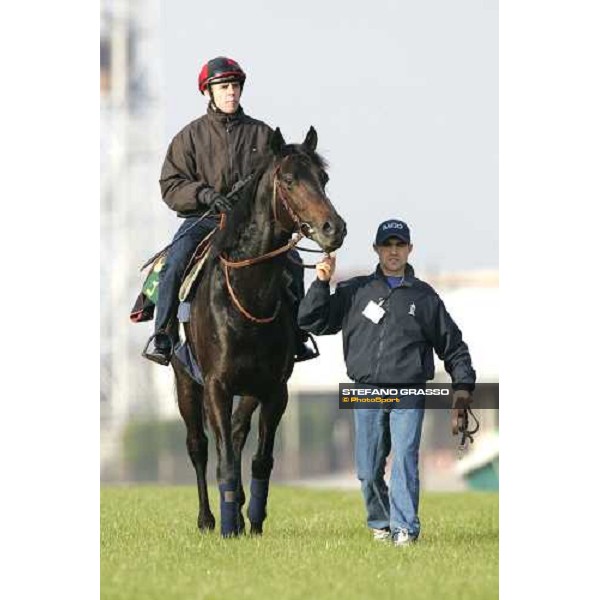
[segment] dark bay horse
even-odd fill
[[[324,160],[316,153],[317,132],[311,127],[303,143],[287,145],[278,128],[272,137],[271,150],[241,199],[228,216],[224,228],[216,234],[206,269],[192,302],[190,322],[185,325],[186,337],[203,373],[204,385],[200,385],[190,378],[177,360],[173,360],[179,408],[187,428],[187,449],[196,472],[199,498],[198,526],[201,530],[214,529],[215,519],[209,506],[206,478],[208,443],[205,428],[207,419],[215,435],[218,465],[217,472],[220,496],[221,534],[226,537],[238,535],[246,531],[241,509],[245,502],[241,470],[241,454],[249,432],[252,413],[260,405],[258,447],[253,459],[248,512],[252,533],[262,533],[273,460],[275,434],[288,401],[287,383],[294,366],[294,340],[291,305],[283,296],[286,252],[276,253],[278,249],[287,249],[293,232],[299,232],[313,240],[327,253],[341,247],[347,227],[332,205],[324,190],[327,179]],[[242,396],[234,413],[233,395]]]

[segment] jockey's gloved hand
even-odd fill
[[[219,213],[225,213],[230,211],[233,207],[236,201],[232,198],[227,197],[220,194],[215,194],[211,200],[210,206],[214,209]]]

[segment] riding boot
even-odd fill
[[[173,313],[176,309],[178,300],[177,295],[179,277],[179,273],[172,273],[168,262],[159,274],[159,290],[156,308],[155,319],[155,332],[149,339],[142,353],[144,357],[158,364],[165,366],[169,365],[176,340],[172,340],[168,332]],[[152,350],[149,349],[152,344]]]
[[[179,273],[172,274],[168,272],[167,264],[159,274],[159,288],[155,314],[155,330],[153,335],[149,339],[141,355],[158,364],[165,366],[169,365],[177,338],[176,332],[174,340],[169,333],[173,317],[178,305],[178,300],[177,296],[179,281]],[[165,275],[163,278],[163,271],[166,271]]]
[[[287,288],[291,302],[292,313],[294,328],[295,352],[295,362],[301,362],[315,358],[319,356],[319,351],[315,340],[309,333],[300,329],[298,325],[298,312],[300,302],[305,295],[304,284],[304,269],[298,264],[303,262],[297,250],[293,249],[289,253],[295,262],[288,260],[285,273],[288,283]],[[313,346],[308,345],[309,340]]]

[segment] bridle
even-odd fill
[[[274,312],[270,317],[259,318],[253,315],[241,304],[234,291],[229,278],[229,269],[241,268],[254,265],[271,259],[287,252],[293,248],[305,237],[309,238],[313,231],[312,227],[307,223],[302,221],[291,207],[279,178],[281,166],[281,162],[275,170],[273,180],[273,192],[271,204],[271,208],[275,222],[286,229],[278,218],[277,213],[278,204],[282,205],[294,224],[291,233],[292,237],[288,243],[281,247],[262,255],[239,261],[231,261],[222,254],[218,255],[224,272],[227,289],[233,303],[242,315],[249,320],[258,324],[265,324],[274,321],[278,314],[281,307],[281,298],[278,299]],[[224,228],[226,215],[222,214],[220,228]],[[301,265],[305,268],[315,268],[315,265]]]
[[[295,227],[291,233],[298,232],[304,237],[310,237],[314,231],[312,227],[309,223],[303,222],[291,207],[288,200],[286,192],[280,181],[279,176],[281,168],[281,164],[275,169],[274,176],[272,203],[272,211],[274,219],[277,222],[285,229],[282,224],[277,215],[278,200],[283,206],[295,225]]]

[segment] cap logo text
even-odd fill
[[[403,225],[400,223],[390,223],[388,224],[384,224],[382,229],[385,231],[385,230],[392,229],[403,229]]]

